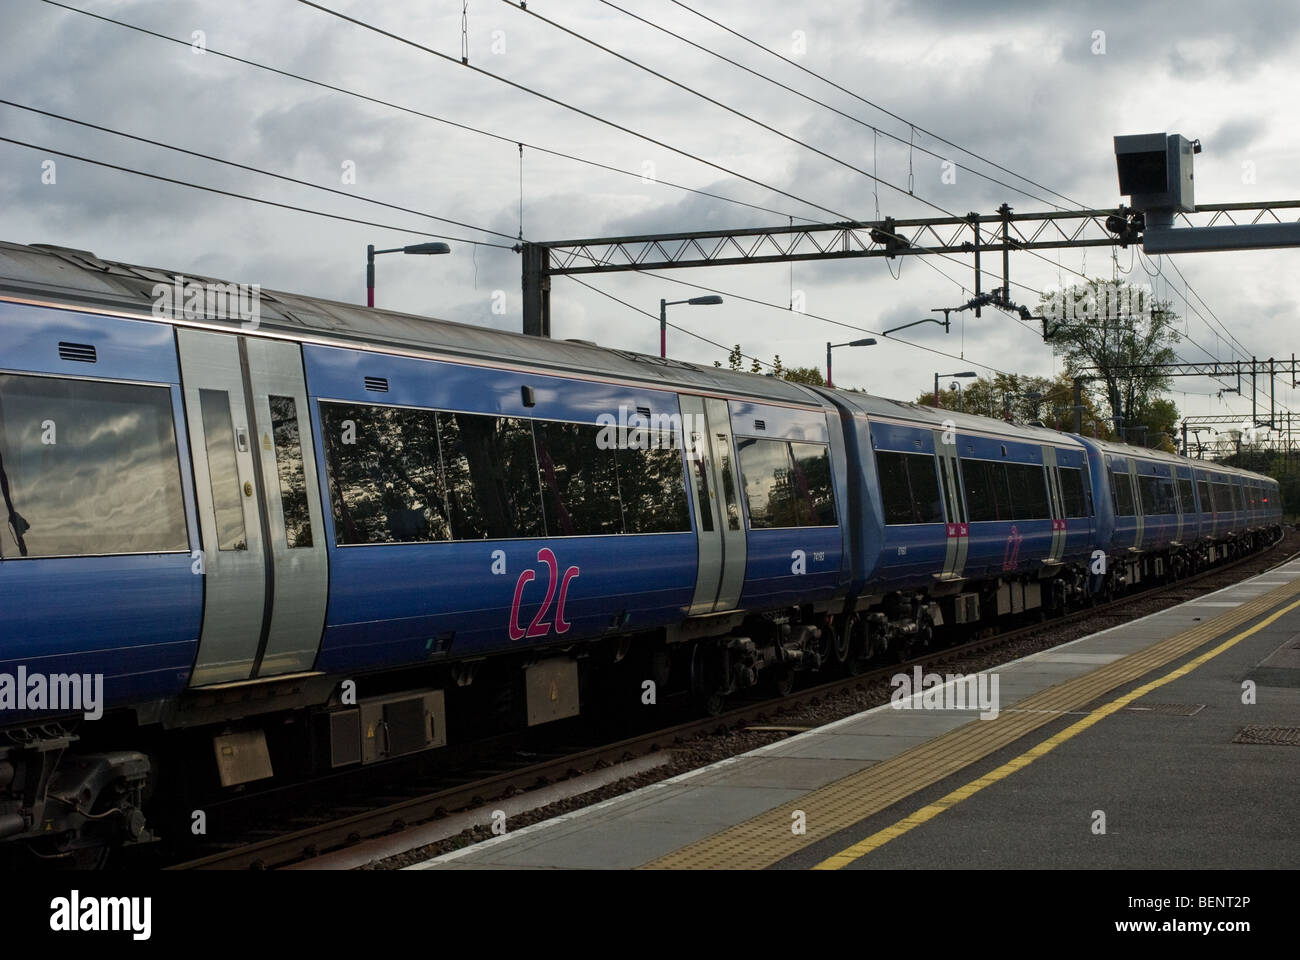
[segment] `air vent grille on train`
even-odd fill
[[[650,418],[652,414],[651,408],[647,406],[638,406],[636,409],[637,413],[643,417]]]
[[[389,392],[388,378],[366,376],[364,380],[366,390],[374,392]]]
[[[766,428],[765,420],[761,419],[757,419],[754,421],[755,429],[760,430],[765,430]]]
[[[65,360],[92,363],[97,362],[96,346],[92,345],[60,341],[58,345],[60,358]]]

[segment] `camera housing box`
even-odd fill
[[[1155,134],[1114,136],[1114,146],[1121,195],[1128,195],[1135,210],[1160,210],[1174,212],[1194,212],[1193,165],[1193,144],[1181,135]]]

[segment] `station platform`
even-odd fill
[[[1296,868],[1300,860],[1300,560],[1194,600],[937,688],[874,709],[613,799],[464,848],[406,869],[507,869]],[[996,711],[954,696],[957,684],[991,695],[996,681]]]

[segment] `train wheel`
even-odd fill
[[[795,672],[792,668],[781,666],[777,666],[772,668],[774,672],[773,681],[774,688],[778,696],[783,697],[789,696],[793,689]]]
[[[854,635],[858,629],[860,619],[856,614],[846,618],[842,627],[835,631],[830,652],[834,663],[840,667],[850,664],[853,659],[855,640]]]
[[[726,698],[719,691],[719,671],[714,650],[704,643],[696,643],[692,649],[690,663],[690,687],[693,704],[711,716],[719,715],[725,710]]]

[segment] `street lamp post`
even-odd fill
[[[675,301],[667,301],[661,298],[660,307],[660,358],[666,358],[666,332],[667,328],[666,309],[669,306],[682,304],[695,305],[718,305],[723,303],[723,297],[716,295],[710,295]]]
[[[875,338],[865,338],[838,344],[826,343],[826,387],[833,387],[832,368],[832,349],[838,347],[858,347],[875,345],[877,342]]]
[[[937,409],[940,405],[939,396],[939,382],[942,377],[948,377],[968,379],[977,377],[978,373],[971,371],[946,374],[935,373],[934,378],[934,405]]]
[[[366,275],[367,297],[367,307],[374,307],[375,276],[374,259],[376,255],[395,253],[421,255],[450,254],[450,248],[448,244],[441,242],[432,242],[380,250],[376,250],[374,245],[367,245],[367,268]]]

